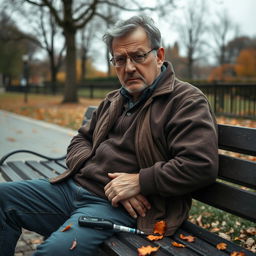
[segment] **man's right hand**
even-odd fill
[[[143,217],[146,215],[147,209],[148,211],[151,207],[151,206],[147,199],[143,195],[139,194],[135,196],[124,200],[120,201],[129,214],[134,218],[137,218],[138,216],[139,215]]]

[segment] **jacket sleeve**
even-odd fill
[[[147,195],[158,194],[162,196],[177,196],[186,194],[194,191],[213,182],[217,178],[218,164],[218,154],[217,131],[217,127],[215,119],[211,111],[207,100],[203,95],[199,94],[191,96],[179,104],[177,108],[171,116],[165,127],[165,134],[168,150],[168,161],[164,161],[156,162],[153,166],[146,168],[140,170],[140,179],[141,193]]]
[[[83,166],[88,157],[92,150],[93,142],[93,133],[97,120],[97,114],[99,110],[100,106],[99,108],[93,112],[93,113],[91,121],[89,122],[78,130],[78,134],[73,137],[67,149],[67,150],[66,164],[70,171],[78,170]]]

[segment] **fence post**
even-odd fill
[[[94,87],[93,89],[93,85],[91,85],[89,86],[90,92],[90,98],[93,99],[94,98],[93,91]]]

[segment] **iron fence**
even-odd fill
[[[201,89],[207,97],[216,115],[220,115],[232,117],[241,118],[256,119],[256,84],[209,84],[207,85],[198,85],[197,87]]]
[[[256,84],[198,84],[197,87],[202,90],[207,97],[213,110],[216,115],[220,115],[239,118],[256,119]],[[107,92],[118,88],[120,84],[111,82],[113,83],[95,84],[89,84],[79,86],[79,95],[84,97],[95,98],[104,98]],[[40,87],[31,85],[27,88],[29,93],[53,94],[53,91],[50,85]],[[5,88],[8,91],[24,92],[24,87],[20,86],[13,86]],[[55,93],[63,93],[63,85],[55,87]]]

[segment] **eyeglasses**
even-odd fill
[[[114,56],[114,57],[110,59],[110,61],[113,65],[113,66],[117,67],[121,67],[125,65],[127,60],[127,57],[129,57],[131,61],[135,64],[139,64],[143,63],[151,52],[155,50],[159,50],[156,48],[154,48],[149,51],[143,54],[139,53],[133,53],[126,55]]]

